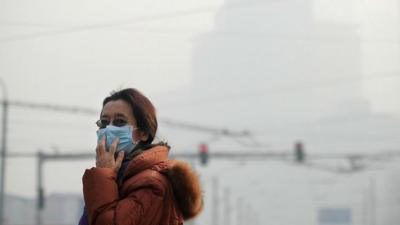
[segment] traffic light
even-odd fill
[[[304,163],[305,159],[305,152],[303,143],[299,141],[300,142],[296,142],[295,145],[294,154],[295,152],[295,161],[298,163]]]
[[[202,142],[199,146],[199,156],[201,165],[205,166],[206,164],[207,166],[209,155],[208,148],[207,144],[203,143]]]

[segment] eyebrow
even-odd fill
[[[127,116],[121,113],[117,113],[116,112],[115,117],[123,117],[127,118]]]
[[[115,117],[122,117],[127,118],[127,116],[121,113],[117,113],[116,112]],[[102,117],[100,118],[109,117],[108,115],[104,114],[100,116]]]

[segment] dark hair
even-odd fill
[[[143,140],[143,144],[151,144],[154,140],[158,125],[155,108],[148,98],[141,93],[137,90],[133,88],[122,89],[124,90],[115,91],[111,92],[110,96],[106,97],[103,101],[103,107],[110,101],[122,100],[126,102],[130,105],[132,109],[133,115],[136,119],[138,129],[148,136],[148,140],[144,141]]]

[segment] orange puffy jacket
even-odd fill
[[[199,214],[203,206],[202,192],[199,180],[188,164],[175,160],[167,160],[169,149],[165,146],[155,146],[132,159],[129,163],[123,175],[122,185],[118,185],[117,180],[117,174],[113,169],[105,168],[95,168],[87,169],[83,176],[83,192],[90,225],[178,225],[183,224],[183,221],[194,217]]]

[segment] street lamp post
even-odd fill
[[[5,190],[5,184],[6,166],[7,144],[7,126],[8,106],[8,102],[6,86],[3,80],[1,78],[0,80],[0,84],[2,87],[3,92],[2,109],[2,122],[1,151],[0,156],[1,154],[1,161],[0,182],[0,225],[4,225],[5,220],[4,215]]]

